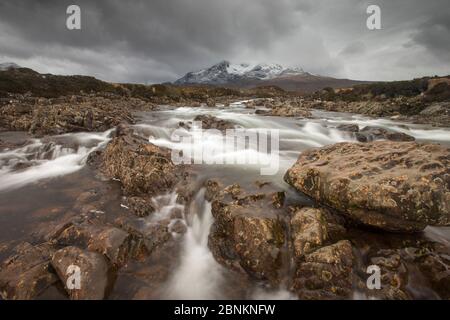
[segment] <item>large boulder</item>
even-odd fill
[[[295,188],[322,203],[343,212],[355,220],[367,225],[390,231],[399,231],[408,232],[421,230],[428,225],[444,226],[450,224],[450,149],[434,144],[420,144],[412,142],[398,142],[382,141],[365,144],[349,143],[341,143],[304,152],[285,175],[285,181]]]
[[[120,179],[125,195],[150,196],[171,190],[177,181],[177,169],[171,159],[171,153],[169,149],[163,148],[150,143],[144,138],[134,135],[131,129],[119,126],[117,130],[117,136],[113,140],[109,142],[102,156],[103,162],[101,166],[102,171],[112,178]]]

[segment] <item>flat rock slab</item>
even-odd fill
[[[285,175],[285,181],[297,189],[321,203],[341,211],[355,220],[367,225],[390,231],[401,232],[410,232],[422,230],[428,225],[442,226],[450,224],[450,149],[436,144],[422,144],[411,142],[379,141],[365,144],[353,143],[341,143],[304,152]]]

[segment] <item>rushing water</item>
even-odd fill
[[[101,133],[75,133],[37,139],[29,139],[28,143],[15,149],[3,150],[0,155],[0,260],[2,256],[1,245],[21,240],[29,240],[38,227],[49,219],[56,219],[69,209],[80,192],[91,189],[91,182],[97,179],[85,165],[88,154],[105,146],[110,139],[111,130]],[[292,165],[303,150],[355,139],[351,134],[335,129],[339,124],[356,124],[361,128],[368,125],[382,127],[414,136],[419,141],[430,141],[450,145],[450,130],[446,128],[433,128],[423,125],[406,124],[385,119],[373,119],[357,115],[315,111],[313,119],[305,119],[259,116],[239,102],[225,108],[177,108],[163,107],[160,111],[139,113],[135,131],[157,145],[173,148],[178,146],[171,138],[173,131],[178,128],[180,122],[188,122],[199,114],[210,114],[219,118],[232,121],[239,127],[251,130],[277,129],[279,133],[279,171],[273,176],[261,176],[259,165],[195,165],[199,181],[209,178],[219,179],[224,183],[238,183],[243,186],[252,186],[255,181],[269,181],[276,187],[287,191],[288,201],[309,201],[293,191],[284,183],[282,178],[286,170]],[[152,258],[137,262],[119,275],[113,298],[137,298],[141,297],[187,299],[243,298],[272,299],[289,299],[294,297],[282,286],[276,290],[268,290],[257,284],[250,284],[242,293],[233,291],[234,282],[228,271],[215,261],[207,246],[209,230],[213,222],[210,203],[204,199],[204,189],[199,188],[188,210],[176,202],[177,194],[173,192],[153,198],[156,211],[150,218],[141,219],[148,225],[166,219],[171,219],[169,228],[181,223],[187,230],[183,235],[173,232],[173,237],[177,239],[172,251],[163,253],[176,258],[164,267],[171,268],[170,272],[158,286],[152,294],[141,293],[141,296],[128,292],[133,274],[143,274],[148,269],[157,268],[162,259]],[[195,150],[207,150],[220,142],[221,137],[213,133],[208,133],[190,147]],[[446,228],[428,228],[426,234],[431,240],[450,245],[450,230]],[[120,192],[116,188],[106,209],[106,214],[128,210],[121,202]],[[11,140],[18,137],[20,133],[0,133],[0,139]],[[237,152],[233,149],[225,149],[225,155]],[[181,216],[173,216],[174,211],[184,212]],[[257,149],[244,152],[258,153]],[[135,281],[137,287],[141,282]]]

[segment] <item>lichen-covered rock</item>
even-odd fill
[[[263,194],[245,195],[238,185],[232,185],[219,192],[214,198],[212,205],[212,213],[215,219],[209,235],[209,246],[216,260],[225,266],[238,271],[244,271],[252,277],[261,280],[267,280],[271,283],[276,283],[280,280],[278,272],[282,265],[282,248],[285,243],[286,232],[285,227],[277,211],[277,207],[272,204],[272,196]]]
[[[124,193],[128,195],[138,196],[155,195],[172,189],[178,179],[177,170],[171,159],[171,153],[169,149],[163,148],[150,143],[142,137],[135,136],[130,129],[118,127],[117,136],[113,140],[109,142],[102,156],[103,162],[101,166],[102,171],[112,178],[119,179],[123,187]]]
[[[135,254],[139,254],[144,252],[151,253],[155,248],[168,241],[171,237],[168,227],[170,220],[155,222],[150,224],[142,220],[126,217],[120,217],[115,220],[115,225],[131,234],[133,240],[135,249],[131,251]]]
[[[367,225],[391,231],[420,231],[427,225],[450,225],[450,149],[434,144],[422,144],[406,142],[392,142],[384,141],[365,144],[343,143],[307,151],[302,153],[294,166],[289,169],[285,175],[285,181],[300,191],[322,203],[332,207]]]
[[[33,299],[37,297],[46,289],[58,281],[58,277],[52,271],[50,267],[50,261],[53,250],[48,245],[33,246],[28,243],[24,243],[15,248],[16,254],[6,260],[0,267],[0,297],[3,299],[15,299],[24,300]]]
[[[146,217],[152,214],[155,210],[152,203],[150,202],[152,201],[141,197],[127,197],[126,201],[127,205],[136,216],[141,217]]]
[[[216,129],[221,131],[225,131],[227,129],[234,129],[235,125],[231,122],[226,120],[220,119],[214,116],[210,115],[198,115],[192,120],[194,121],[203,123],[202,124],[202,128],[205,129]]]
[[[401,132],[398,132],[378,127],[367,126],[354,134],[359,142],[369,142],[382,139],[394,141],[415,141],[414,137]]]
[[[109,264],[103,255],[98,253],[85,250],[73,246],[69,246],[59,250],[53,255],[51,263],[65,287],[70,298],[76,300],[99,300],[105,298],[112,284],[112,277]],[[74,266],[79,267],[80,273],[80,288],[68,288],[67,283],[71,275],[69,266]]]
[[[315,208],[305,207],[296,211],[295,212],[290,221],[291,228],[290,230],[295,257],[299,259],[330,242],[339,238],[345,233],[345,228],[339,223],[337,218],[332,216],[328,210],[321,208]]]
[[[292,288],[298,295],[300,299],[339,299],[350,298],[352,294],[353,274],[353,260],[354,260],[351,243],[347,240],[343,240],[334,244],[320,248],[313,252],[304,256],[304,260],[299,263],[296,271],[296,275],[293,283]]]
[[[277,281],[279,276],[278,271],[281,266],[281,248],[285,241],[285,233],[283,225],[281,221],[275,218],[269,218],[251,217],[239,215],[234,217],[234,236],[235,250],[240,260],[240,265],[249,273],[257,278],[263,279],[267,279],[271,281]]]
[[[271,106],[271,109],[266,110],[262,109],[258,109],[254,112],[259,115],[270,116],[291,117],[295,117],[308,118],[312,116],[311,112],[305,108],[297,105],[287,104],[280,104],[282,105],[277,105]]]
[[[105,255],[114,266],[122,266],[132,254],[132,249],[133,245],[131,235],[120,229],[106,225],[89,224],[85,222],[80,224],[74,223],[70,224],[53,239],[59,246],[76,246],[85,249],[98,252]]]
[[[33,103],[26,101],[17,101],[2,108],[0,112],[1,116],[0,125],[13,130],[24,130],[38,136],[49,134],[59,134],[67,132],[86,131],[104,131],[113,127],[123,122],[130,123],[134,121],[132,116],[130,110],[135,109],[154,109],[153,105],[142,100],[134,98],[112,97],[108,98],[95,96],[67,96],[56,99],[36,99]]]

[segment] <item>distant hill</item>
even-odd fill
[[[41,74],[31,69],[12,66],[0,71],[0,98],[8,97],[11,94],[24,94],[29,93],[33,96],[51,98],[68,95],[77,95],[83,92],[86,94],[94,93],[109,94],[109,93],[158,101],[158,99],[168,99],[168,101],[181,101],[184,99],[191,99],[199,101],[205,101],[209,97],[220,97],[235,96],[250,97],[248,96],[267,97],[285,95],[286,91],[274,86],[269,86],[259,87],[252,89],[244,89],[230,88],[207,85],[183,85],[163,84],[147,85],[141,84],[111,83],[100,80],[90,76]]]

